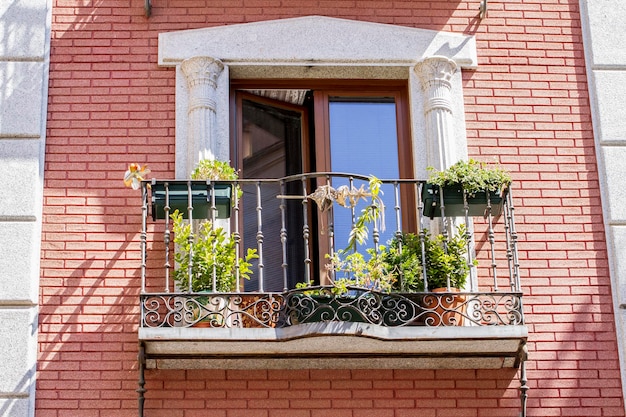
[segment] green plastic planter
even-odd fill
[[[213,193],[215,197],[216,218],[221,219],[225,219],[230,218],[231,214],[232,200],[232,185],[228,183],[213,182],[209,184],[204,181],[193,181],[189,183],[186,181],[159,181],[152,183],[151,188],[152,216],[154,220],[165,218],[166,195],[166,186],[169,191],[169,213],[173,213],[177,209],[181,212],[184,218],[188,218],[189,192],[189,184],[191,188],[193,210],[192,215],[194,219],[208,219],[212,218],[212,213]]]
[[[456,217],[465,216],[465,211],[463,197],[463,190],[461,186],[448,186],[442,187],[443,192],[446,217]],[[424,205],[423,211],[423,215],[430,218],[441,217],[440,187],[432,184],[426,184],[422,193],[422,201]],[[487,196],[486,192],[478,192],[472,197],[467,197],[468,207],[468,215],[474,217],[482,217],[487,215]],[[502,194],[490,191],[489,196],[492,216],[499,216],[502,212],[504,199]]]

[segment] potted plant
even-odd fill
[[[213,217],[212,207],[215,202],[215,218],[225,219],[230,217],[232,202],[232,181],[238,179],[238,174],[226,161],[210,160],[205,160],[200,161],[191,174],[191,181],[153,181],[151,185],[152,199],[152,215],[154,220],[165,218],[165,208],[168,204],[170,213],[176,210],[180,211],[184,218],[188,218],[189,193],[191,189],[192,217],[199,219],[208,219]]]
[[[386,249],[382,244],[376,249],[372,248],[366,249],[366,256],[357,250],[357,246],[364,243],[367,239],[369,225],[373,225],[380,230],[384,230],[384,204],[380,196],[381,181],[371,175],[367,189],[363,185],[359,188],[342,185],[336,189],[329,185],[322,185],[307,197],[315,201],[321,211],[327,211],[333,203],[346,208],[354,208],[360,200],[369,200],[369,204],[362,210],[350,232],[347,248],[325,255],[329,261],[326,267],[331,286],[314,286],[310,283],[301,283],[296,286],[297,292],[288,296],[287,308],[291,310],[290,319],[292,324],[326,321],[374,322],[378,316],[377,302],[372,302],[371,297],[377,297],[372,292],[388,292],[391,288],[392,275],[387,271],[383,256]]]
[[[455,234],[451,237],[440,234],[434,236],[425,228],[420,236],[409,233],[402,235],[402,250],[398,253],[390,252],[393,257],[387,261],[393,265],[398,274],[402,271],[398,281],[404,280],[404,288],[420,292],[429,291],[420,297],[419,301],[425,310],[424,321],[426,325],[437,326],[441,324],[448,325],[462,325],[463,319],[465,296],[456,294],[465,286],[469,272],[470,266],[467,255],[469,238],[465,224],[460,224],[457,229]],[[426,286],[423,278],[426,273]],[[430,293],[441,293],[436,296]]]
[[[460,224],[452,237],[441,234],[433,235],[425,228],[420,235],[412,233],[404,233],[390,242],[385,261],[396,278],[393,285],[392,291],[399,292],[421,304],[424,310],[422,315],[423,321],[426,325],[436,326],[441,324],[448,325],[462,325],[465,297],[461,295],[455,295],[465,286],[470,268],[467,255],[469,236],[465,225]],[[426,274],[426,286],[424,280],[424,274]],[[442,293],[437,295],[431,293]]]
[[[291,324],[327,321],[367,322],[374,323],[382,318],[379,293],[388,293],[391,289],[391,284],[394,277],[388,270],[385,260],[386,247],[381,245],[377,253],[373,248],[366,249],[366,256],[360,252],[347,249],[337,251],[332,256],[326,255],[330,262],[326,265],[331,281],[331,286],[314,286],[309,283],[300,283],[296,285],[296,292],[287,297],[287,307],[290,311]]]
[[[173,222],[172,229],[175,235],[174,242],[176,246],[175,257],[176,266],[173,277],[179,288],[186,290],[191,288],[191,292],[213,291],[222,292],[231,292],[236,291],[236,276],[238,271],[240,278],[249,279],[252,272],[250,260],[258,258],[256,249],[249,248],[246,255],[242,258],[236,259],[236,244],[235,237],[229,234],[221,227],[214,227],[210,220],[202,220],[199,225],[197,235],[192,235],[192,225],[184,219],[181,211],[175,210],[170,216]]]
[[[422,192],[422,200],[424,204],[423,214],[428,218],[441,217],[441,200],[443,196],[445,216],[465,216],[465,199],[468,204],[468,216],[481,216],[486,215],[487,203],[491,204],[491,215],[500,215],[506,189],[512,183],[510,174],[497,165],[490,165],[470,159],[469,161],[460,161],[442,171],[435,170],[432,166],[428,168],[430,173],[428,181]]]
[[[393,238],[388,245],[388,249],[384,255],[384,260],[388,266],[388,270],[393,274],[394,278],[392,282],[392,292],[405,293],[424,292],[422,252],[422,246],[420,238],[417,234],[411,233],[403,233]]]
[[[190,222],[184,219],[182,213],[176,209],[170,216],[173,222],[172,229],[175,235],[174,240],[176,248],[174,256],[176,267],[173,274],[173,278],[178,288],[182,290],[189,290],[193,293],[224,292],[233,292],[237,290],[237,275],[242,279],[249,279],[252,272],[250,260],[258,258],[256,249],[249,249],[244,257],[236,258],[236,241],[234,236],[228,233],[221,227],[215,227],[211,221],[205,219],[199,223],[197,235],[192,233],[192,226]],[[211,322],[210,327],[218,327],[234,309],[229,306],[225,298],[219,299],[208,296],[195,297],[192,303],[194,308],[194,321]]]

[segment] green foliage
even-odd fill
[[[350,250],[357,251],[357,244],[364,244],[369,234],[368,224],[374,224],[381,232],[385,230],[384,213],[385,207],[381,197],[382,192],[381,188],[382,182],[374,176],[369,176],[369,195],[371,199],[371,203],[368,207],[363,208],[353,227],[350,232],[346,251]]]
[[[214,228],[211,222],[207,220],[202,221],[199,226],[197,236],[192,235],[191,224],[183,220],[182,214],[176,209],[170,216],[173,221],[172,229],[175,235],[174,241],[176,246],[174,258],[177,266],[174,271],[173,277],[180,289],[185,290],[189,289],[189,279],[191,278],[192,292],[204,291],[213,289],[213,277],[214,271],[216,278],[216,288],[218,292],[230,292],[236,290],[236,242],[233,235],[229,235],[220,227]],[[246,256],[239,259],[239,277],[245,279],[249,279],[252,272],[250,260],[258,258],[256,249],[248,249]],[[191,277],[188,272],[191,264]]]
[[[230,166],[229,162],[224,161],[203,159],[204,160],[199,161],[195,169],[191,174],[191,179],[198,180],[208,180],[217,181],[221,180],[226,181],[234,181],[238,179],[238,173],[234,168]],[[243,194],[242,189],[238,186],[236,186],[237,197],[241,198]],[[236,201],[233,200],[233,206]]]
[[[385,259],[387,251],[385,246],[380,245],[378,253],[372,248],[367,249],[368,259],[361,252],[350,252],[346,250],[340,250],[330,257],[330,263],[327,268],[334,273],[334,277],[340,277],[333,282],[334,287],[337,288],[338,293],[345,293],[348,286],[355,286],[385,292],[391,291],[395,277]]]
[[[422,248],[419,236],[412,233],[405,233],[398,237],[394,237],[389,244],[389,250],[384,256],[384,260],[389,266],[389,270],[393,273],[396,278],[393,284],[393,291],[398,292],[418,292],[424,290],[422,260]]]
[[[230,166],[228,162],[224,161],[203,159],[199,162],[194,170],[191,174],[191,179],[218,180],[238,180],[238,174],[236,170]]]
[[[482,191],[499,192],[505,187],[511,184],[512,180],[509,173],[497,165],[490,165],[470,159],[469,161],[460,161],[443,171],[439,171],[431,167],[427,167],[430,173],[428,182],[442,187],[460,184],[468,195],[472,198],[478,192]]]
[[[346,293],[350,286],[370,289],[385,292],[419,292],[424,291],[423,273],[425,264],[429,290],[448,286],[448,278],[451,287],[460,288],[465,286],[470,267],[467,256],[469,237],[465,225],[460,225],[455,235],[447,238],[443,235],[431,236],[428,230],[424,228],[424,256],[422,256],[422,239],[417,234],[405,233],[391,240],[387,246],[380,245],[377,252],[373,247],[366,250],[366,255],[358,251],[358,245],[365,243],[369,234],[369,224],[375,224],[380,231],[384,231],[384,205],[380,196],[381,181],[371,175],[368,190],[350,190],[344,186],[336,190],[328,189],[320,189],[309,197],[313,198],[320,206],[333,201],[344,207],[353,207],[359,198],[371,197],[371,203],[361,211],[350,234],[347,247],[327,257],[330,261],[327,268],[336,278],[333,284],[332,293],[337,295]],[[468,193],[488,190],[497,191],[511,182],[510,176],[500,168],[489,169],[474,160],[467,162],[460,162],[444,173],[434,173],[430,182],[436,185],[446,186],[461,182]],[[311,284],[301,283],[295,287],[306,290]],[[319,294],[318,290],[312,289],[308,294]]]
[[[425,265],[429,290],[448,286],[448,279],[451,288],[461,288],[465,286],[470,267],[467,256],[469,237],[465,224],[458,225],[456,234],[449,238],[441,234],[433,236],[424,228],[424,259],[422,255],[422,240],[418,234],[406,233],[391,240],[388,246],[380,246],[377,253],[373,248],[367,249],[367,254],[345,250],[340,250],[333,255],[327,268],[338,278],[333,283],[333,294],[344,294],[350,285],[384,292],[424,292],[423,270]],[[307,288],[304,284],[299,288]]]
[[[445,236],[441,234],[434,237],[425,229],[426,271],[429,290],[447,287],[449,278],[450,287],[457,288],[461,288],[465,286],[470,267],[468,263],[467,253],[469,238],[465,224],[458,225],[456,234],[446,240]]]
[[[468,263],[467,253],[469,238],[465,224],[460,224],[457,229],[457,233],[451,237],[447,237],[442,234],[432,236],[428,230],[424,228],[424,256],[429,290],[447,287],[449,277],[450,287],[461,288],[465,286],[470,267]],[[384,256],[389,268],[397,278],[393,287],[393,291],[404,292],[419,292],[424,291],[422,246],[420,236],[412,233],[404,233],[399,239],[394,237],[389,246],[391,250]]]

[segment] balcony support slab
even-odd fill
[[[140,341],[145,345],[146,367],[150,369],[180,369],[200,368],[223,369],[313,369],[361,368],[434,369],[477,369],[518,368],[528,334],[526,326],[496,326],[436,327],[418,326],[391,328],[368,324],[341,322],[323,322],[297,325],[286,328],[141,328],[139,332]]]

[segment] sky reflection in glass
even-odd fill
[[[331,101],[329,105],[330,123],[331,171],[375,176],[381,179],[399,178],[398,153],[395,104],[392,99],[388,100],[373,99],[366,101],[347,101],[343,99],[339,101]],[[351,211],[335,205],[335,249],[346,248],[351,227]],[[393,219],[394,195],[392,186],[384,186],[382,197],[386,207],[386,217]],[[386,232],[381,234],[380,243],[385,244],[392,238],[395,224],[387,224]],[[361,201],[356,210],[357,217],[367,203]],[[366,244],[362,249],[373,246],[370,236]],[[348,182],[340,183],[336,181],[332,184],[335,188]],[[355,181],[357,189],[363,182],[367,188],[367,182]]]

